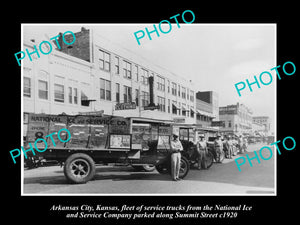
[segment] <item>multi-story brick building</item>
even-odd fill
[[[253,123],[259,124],[263,126],[265,128],[260,131],[262,131],[267,135],[270,131],[271,124],[270,119],[268,116],[253,116]]]
[[[213,119],[215,121],[219,121],[219,110],[218,99],[218,95],[216,92],[210,91],[205,91],[201,92],[199,90],[196,94],[196,109],[197,115],[196,120],[197,124],[199,124],[205,127],[211,127]]]
[[[241,134],[250,134],[252,131],[252,114],[253,114],[252,110],[243,104],[238,103],[234,105],[229,105],[221,107],[219,107],[219,113],[220,121],[223,121],[224,125],[225,126],[220,128],[220,131],[224,133],[233,133],[238,135]]]
[[[58,114],[62,113],[75,114],[94,111],[109,115],[116,115],[130,117],[137,117],[167,120],[179,120],[185,123],[196,124],[196,91],[191,81],[139,57],[133,53],[111,43],[98,35],[96,29],[91,28],[87,29],[82,28],[80,32],[75,32],[76,41],[71,45],[65,45],[60,39],[56,40],[61,44],[61,49],[57,48],[47,55],[41,55],[39,59],[32,54],[33,60],[31,61],[27,58],[22,61],[23,79],[23,110],[25,114],[30,112],[39,113]],[[43,33],[31,35],[28,25],[23,25],[23,47],[30,52],[34,51],[33,46],[46,39]],[[153,101],[160,108],[155,110],[145,110],[145,106],[150,105],[149,80],[150,75],[154,78]],[[133,109],[121,110],[127,107],[119,107],[125,102]],[[72,36],[65,35],[66,40]],[[54,40],[52,45],[56,45]]]

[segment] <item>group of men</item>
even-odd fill
[[[240,152],[241,153],[247,152],[247,148],[248,142],[247,144],[247,139],[242,137],[242,135],[240,135],[236,141],[232,136],[228,135],[229,136],[224,136],[224,140],[223,144],[224,148],[224,151],[226,155],[226,157],[231,159],[234,153],[234,148],[237,148]],[[234,146],[235,145],[237,146]]]
[[[183,147],[179,139],[178,135],[174,133],[173,135],[173,139],[171,142],[171,176],[174,181],[178,181],[182,179],[179,176],[180,169],[181,153],[179,152],[183,151]],[[217,162],[220,162],[219,158],[222,151],[225,151],[226,157],[231,159],[233,155],[233,151],[234,145],[232,136],[224,136],[223,140],[221,139],[221,135],[217,135],[216,140],[215,138],[214,144],[215,158]],[[208,149],[207,142],[204,134],[199,134],[198,139],[196,143],[196,147],[198,166],[200,170],[202,165],[205,170],[206,166],[206,162],[205,158],[207,154]],[[236,147],[240,150],[241,153],[245,152],[247,147],[247,140],[240,135],[238,139],[238,143]]]
[[[173,139],[171,142],[171,176],[174,181],[178,181],[182,179],[179,176],[180,169],[181,153],[179,152],[183,151],[183,147],[180,140],[178,139],[178,135],[174,133],[173,135]],[[207,148],[207,143],[204,138],[204,134],[200,134],[199,136],[199,140],[197,142],[196,147],[198,155],[197,160],[198,158],[198,167],[200,170],[202,159],[205,162],[204,158],[207,153],[208,149]]]

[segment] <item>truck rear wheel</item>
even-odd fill
[[[213,162],[213,154],[212,153],[208,151],[205,158],[206,169],[208,169],[212,166]],[[201,167],[204,168],[204,165]],[[204,164],[204,162],[201,163]]]
[[[70,155],[65,162],[64,167],[64,173],[66,178],[73,183],[80,184],[85,183],[92,179],[94,177],[95,171],[95,164],[93,160],[89,155],[82,153],[77,153]]]

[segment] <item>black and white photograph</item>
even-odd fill
[[[276,156],[273,143],[276,139],[276,70],[270,70],[276,66],[276,24],[180,24],[165,22],[158,25],[144,24],[22,24],[22,51],[16,58],[22,65],[22,104],[24,149],[28,150],[22,159],[22,195],[179,195],[276,195]],[[286,64],[286,71],[291,74],[293,67]]]
[[[296,142],[298,133],[297,104],[297,32],[295,6],[287,2],[268,4],[245,2],[239,4],[211,2],[199,2],[193,7],[173,2],[169,4],[144,2],[106,5],[102,2],[80,2],[48,3],[46,8],[43,3],[23,2],[27,6],[6,7],[9,13],[3,13],[2,92],[1,99],[4,164],[2,183],[4,187],[2,219],[11,223],[17,222],[35,224],[182,224],[268,224],[282,220],[297,221],[297,189],[298,155]]]

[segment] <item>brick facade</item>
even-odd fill
[[[63,40],[62,35],[64,34],[60,33],[60,37],[58,38],[58,42],[61,47],[61,49],[55,48],[58,50],[69,55],[82,59],[88,62],[90,62],[90,30],[83,27],[82,27],[80,32],[74,33],[76,38],[76,40],[72,45],[68,45],[64,42],[71,43],[72,42],[74,38],[72,34],[67,34],[64,36],[65,42]],[[57,46],[55,40],[53,43]]]

